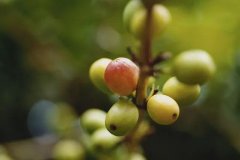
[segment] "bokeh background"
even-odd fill
[[[60,103],[64,103],[72,107],[73,112],[78,116],[88,108],[97,107],[106,110],[112,105],[114,98],[106,95],[96,89],[90,81],[88,75],[88,70],[92,62],[101,57],[115,58],[121,56],[127,56],[126,47],[130,46],[134,47],[138,45],[138,41],[127,32],[122,23],[122,12],[128,0],[115,1],[109,0],[12,0],[0,0],[0,143],[6,147],[10,155],[16,159],[41,159],[41,151],[44,147],[39,147],[36,143],[44,144],[47,140],[41,139],[34,141],[34,137],[46,134],[48,131],[45,127],[46,114],[55,111],[53,106]],[[199,160],[206,159],[231,160],[240,159],[240,19],[240,0],[180,0],[168,0],[163,3],[168,7],[172,15],[172,22],[162,36],[154,41],[153,49],[155,53],[162,50],[172,52],[174,56],[183,51],[196,48],[206,50],[212,55],[217,67],[217,72],[208,84],[202,86],[201,96],[196,103],[181,110],[181,115],[178,121],[172,126],[160,126],[153,124],[156,128],[155,133],[144,140],[142,144],[147,158],[151,160],[171,160],[175,159],[184,160]],[[167,77],[163,77],[159,81],[160,86]]]

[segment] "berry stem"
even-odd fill
[[[147,79],[149,76],[149,71],[150,71],[152,66],[150,65],[151,61],[151,54],[152,32],[151,22],[152,20],[152,16],[151,11],[152,13],[152,8],[153,4],[149,5],[146,5],[147,9],[147,15],[144,35],[143,36],[141,40],[141,46],[142,46],[140,50],[140,74],[136,92],[136,103],[139,107],[144,109],[146,107],[145,104],[146,97],[147,83]]]

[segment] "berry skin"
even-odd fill
[[[121,136],[125,135],[135,127],[137,123],[139,116],[138,108],[134,105],[131,101],[123,99],[121,99],[111,107],[107,114],[105,122],[106,127],[108,130],[108,131],[117,136]]]
[[[149,98],[148,102],[147,103],[147,110],[149,115],[152,119],[154,121],[159,124],[163,125],[167,125],[171,124],[176,121],[179,115],[179,107],[176,101],[170,97],[162,94],[156,94]]]
[[[139,67],[134,63],[130,60],[126,58],[120,57],[110,62],[106,69],[104,77],[107,85],[111,91],[118,94],[122,96],[127,96],[129,95],[136,89],[138,81],[139,75]]]
[[[93,149],[98,150],[107,150],[112,148],[113,147],[122,140],[122,137],[118,137],[111,134],[107,129],[103,128],[101,129],[99,129],[95,131],[92,135],[90,139],[92,144]]]
[[[84,147],[83,149],[82,145],[77,142],[73,140],[62,140],[55,145],[53,149],[53,156],[54,160],[84,160],[85,154]]]
[[[151,32],[152,30],[151,36],[152,36],[156,37],[160,35],[170,22],[171,21],[171,17],[170,13],[166,7],[162,5],[159,4],[155,4],[152,9],[152,13],[151,26]],[[147,12],[146,8],[140,8],[142,9],[138,9],[136,12],[132,17],[130,27],[130,32],[138,38],[141,38],[144,34],[145,29],[146,25],[147,16]]]
[[[141,1],[142,0],[131,0],[126,6],[123,13],[123,21],[124,25],[127,29],[128,31],[130,30],[130,26],[131,20],[133,16],[136,12],[137,11],[141,9],[144,9],[144,7]]]
[[[110,92],[105,83],[104,76],[105,71],[107,66],[112,60],[107,58],[103,58],[96,60],[91,66],[89,71],[89,75],[92,82],[98,89],[105,93],[109,93]]]
[[[202,84],[209,80],[213,75],[215,71],[215,65],[212,59],[209,54],[205,51],[201,50],[191,50],[183,52],[175,58],[173,69],[175,74],[175,75],[179,81],[180,81],[187,84]]]
[[[91,133],[98,129],[105,127],[105,124],[106,112],[99,109],[93,108],[91,109],[90,109],[83,113],[80,120],[82,127],[90,133]]]
[[[191,104],[195,101],[196,101],[200,94],[200,85],[196,84],[197,85],[191,85],[185,84],[179,81],[178,81],[176,77],[171,77],[173,78],[168,79],[163,86],[162,93],[165,95],[169,96],[175,100],[178,104],[183,105],[187,105]]]

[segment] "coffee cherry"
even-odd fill
[[[6,148],[1,145],[0,146],[0,160],[12,160],[12,159],[8,154]]]
[[[13,160],[9,155],[5,154],[0,154],[0,160]]]
[[[163,125],[167,125],[171,124],[176,121],[179,115],[179,107],[175,100],[168,96],[161,94],[156,94],[149,98],[149,99],[147,103],[147,110],[149,114],[150,117],[157,123]]]
[[[146,160],[146,159],[142,154],[138,153],[131,153],[129,160]]]
[[[141,1],[142,0],[131,0],[126,6],[123,13],[123,21],[124,25],[127,29],[128,31],[130,30],[130,26],[131,20],[133,16],[136,12],[136,11],[140,9],[144,9],[144,7]]]
[[[154,84],[155,84],[156,80],[157,79],[153,76],[151,76],[147,78],[147,86],[150,87]]]
[[[136,89],[139,76],[139,67],[129,59],[120,57],[110,62],[106,69],[104,77],[107,85],[111,91],[116,93],[122,96],[127,96],[129,95]]]
[[[105,127],[105,121],[106,115],[105,111],[100,110],[100,109],[93,108],[91,109],[90,109],[83,113],[80,119],[80,122],[83,128],[90,133],[91,133],[98,129]]]
[[[111,134],[107,129],[103,128],[101,129],[99,129],[94,132],[91,137],[91,141],[93,149],[98,150],[107,150],[112,148],[113,147],[122,140],[122,137],[118,137]]]
[[[125,99],[121,99],[111,107],[107,114],[105,122],[106,126],[107,129],[113,134],[117,136],[121,136],[125,135],[135,127],[137,123],[139,116],[138,108],[130,101]]]
[[[202,84],[209,80],[213,75],[215,71],[215,66],[213,61],[209,54],[205,51],[201,50],[190,50],[188,51],[182,52],[181,54],[177,56],[174,62],[174,66],[173,69],[177,79],[184,83],[189,84]]]
[[[103,58],[99,59],[92,64],[89,71],[89,75],[92,82],[98,89],[105,93],[109,93],[110,92],[105,83],[104,76],[105,71],[107,66],[112,60],[107,58]]]
[[[76,122],[77,116],[77,115],[73,107],[66,103],[64,103],[60,102],[62,103],[57,103],[52,109],[52,111],[50,111],[49,110],[47,119],[48,121],[48,127],[55,132],[62,135],[68,134],[72,129],[72,125],[75,120]]]
[[[168,96],[169,96],[175,100],[178,104],[183,105],[187,105],[191,104],[195,101],[196,101],[200,94],[200,87],[198,84],[194,85],[190,85],[182,83],[183,82],[178,81],[176,77],[173,77],[169,79],[165,83],[162,90],[162,93]]]
[[[84,148],[83,148],[81,144],[76,141],[68,139],[69,140],[63,140],[59,142],[54,146],[53,151],[53,159],[56,160],[84,160],[85,154]]]
[[[151,35],[156,37],[160,35],[167,26],[171,20],[171,16],[168,10],[165,6],[159,4],[155,4],[152,9],[151,16],[152,16],[151,23]],[[136,12],[132,17],[132,18],[130,26],[130,32],[134,35],[139,38],[143,36],[146,29],[147,12],[146,8],[140,8],[142,9],[138,9]]]

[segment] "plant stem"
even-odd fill
[[[142,47],[140,51],[140,59],[141,63],[140,70],[140,74],[136,92],[136,104],[141,108],[145,108],[146,91],[147,89],[147,80],[149,76],[149,71],[151,68],[150,61],[151,63],[151,53],[152,31],[151,23],[152,19],[152,13],[151,15],[152,9],[152,5],[148,5],[147,11],[147,15],[145,28],[144,33],[142,37],[141,44]]]
[[[141,42],[140,54],[138,58],[137,58],[140,70],[140,73],[137,87],[136,92],[136,104],[139,108],[139,116],[138,123],[133,132],[128,135],[130,136],[127,136],[126,141],[128,141],[128,144],[130,149],[134,149],[138,144],[143,137],[141,137],[141,139],[136,140],[135,137],[138,129],[140,125],[144,118],[146,106],[146,102],[148,79],[150,75],[151,74],[149,74],[152,69],[153,65],[152,64],[151,54],[152,32],[152,28],[151,24],[152,20],[152,8],[153,4],[147,3],[147,1],[146,0],[145,6],[147,9],[147,15],[145,27]],[[146,135],[149,133],[145,133]]]

